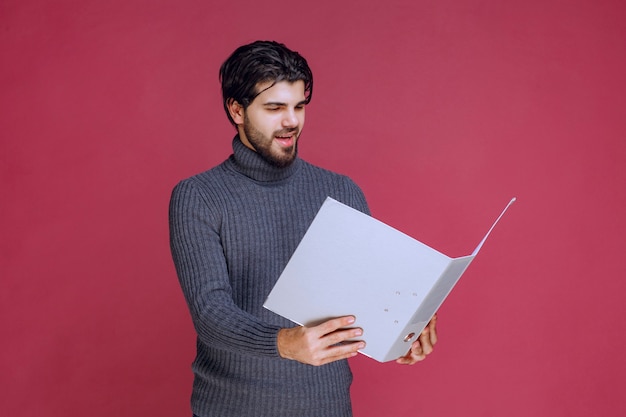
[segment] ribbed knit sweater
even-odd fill
[[[200,417],[344,417],[352,416],[349,389],[353,377],[346,360],[316,367],[281,358],[278,353],[276,341],[279,329],[294,326],[291,322],[262,307],[263,303],[325,199],[329,196],[365,213],[369,213],[363,193],[350,178],[314,166],[298,158],[288,168],[277,168],[246,147],[236,136],[233,142],[233,155],[215,168],[182,181],[174,188],[170,205],[170,239],[172,253],[178,276],[197,334],[197,354],[192,367],[194,374],[191,410]]]

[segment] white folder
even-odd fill
[[[349,315],[357,317],[353,327],[361,327],[366,345],[360,352],[380,362],[394,360],[405,355],[476,255],[499,220],[515,199],[510,201],[471,255],[457,258],[451,258],[375,219],[329,197],[325,201],[265,302],[264,307],[300,325],[312,326],[332,318]]]

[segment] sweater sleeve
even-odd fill
[[[213,348],[262,356],[278,357],[276,342],[279,327],[265,323],[256,317],[240,309],[233,301],[227,266],[219,234],[219,216],[208,203],[206,198],[192,181],[187,180],[180,183],[174,188],[170,202],[169,212],[170,244],[173,258],[180,284],[191,314],[195,329],[201,342]]]
[[[353,198],[354,200],[353,207],[358,210],[368,215],[372,215],[371,214],[365,195],[359,186],[350,179],[349,181],[353,189]]]
[[[331,196],[335,199],[347,205],[368,215],[371,215],[369,207],[365,196],[361,188],[349,177],[342,175],[339,177],[343,180],[341,183],[342,187],[338,189],[337,194]]]

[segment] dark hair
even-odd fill
[[[228,110],[229,103],[233,100],[238,102],[245,110],[262,91],[257,91],[258,83],[270,82],[274,84],[281,81],[295,82],[302,80],[305,85],[305,104],[309,103],[312,97],[313,81],[312,73],[305,59],[298,53],[289,49],[283,44],[273,41],[257,41],[237,48],[232,55],[221,65],[219,77],[222,85],[222,92],[224,108],[231,123],[235,124]]]

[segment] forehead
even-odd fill
[[[295,82],[281,81],[277,82],[272,85],[272,82],[266,82],[257,84],[257,91],[261,91],[254,100],[254,102],[264,103],[273,102],[279,103],[294,104],[302,102],[305,100],[304,86],[304,81],[300,80]]]

